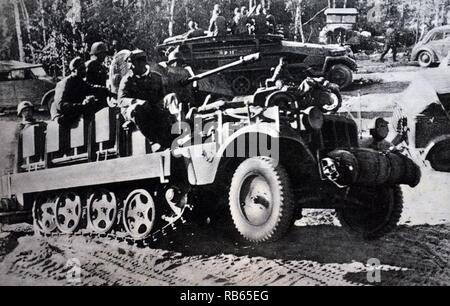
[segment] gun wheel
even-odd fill
[[[82,202],[81,197],[77,194],[73,192],[65,192],[57,199],[56,204],[56,223],[57,227],[62,233],[67,234],[72,234],[77,230],[82,218]]]
[[[147,238],[150,234],[155,224],[156,208],[153,198],[148,191],[141,189],[140,190],[136,190],[130,193],[125,202],[123,218],[123,222],[126,232],[134,239],[139,240]]]
[[[294,218],[295,211],[292,198],[292,192],[290,186],[290,182],[287,173],[281,165],[277,165],[273,159],[265,157],[258,157],[248,159],[241,164],[237,169],[233,177],[229,195],[230,210],[233,222],[238,232],[247,240],[254,242],[262,242],[275,241],[280,239],[287,233],[291,226]]]
[[[88,201],[87,211],[88,221],[92,229],[96,232],[101,234],[105,234],[109,232],[113,227],[115,223],[117,215],[118,210],[117,201],[115,194],[105,189],[101,189],[94,192],[90,197]]]
[[[232,84],[232,89],[235,94],[239,95],[243,95],[248,94],[251,88],[251,81],[245,76],[241,75],[233,79]]]
[[[56,205],[55,201],[55,197],[41,195],[43,196],[38,196],[33,205],[33,210],[32,212],[35,231],[44,234],[50,234],[56,230],[55,205]]]

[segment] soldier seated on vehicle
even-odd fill
[[[227,23],[226,18],[222,16],[222,12],[219,5],[215,5],[211,20],[210,21],[210,25],[208,31],[212,36],[226,36],[227,34]]]
[[[277,26],[276,20],[274,15],[268,13],[266,8],[263,8],[263,14],[266,15],[266,19],[268,28],[270,34],[276,34]]]
[[[101,42],[97,42],[92,45],[90,53],[91,57],[89,61],[86,64],[86,80],[90,85],[105,86],[108,78],[108,73],[107,69],[103,64],[106,58],[108,49],[105,43]]]
[[[169,54],[167,65],[167,69],[169,77],[168,93],[172,93],[176,94],[181,103],[188,104],[193,102],[193,90],[196,84],[192,85],[183,84],[191,77],[195,75],[191,67],[186,65],[183,55],[179,51],[175,50]]]
[[[162,149],[170,148],[172,139],[171,132],[172,125],[175,120],[163,106],[163,99],[165,94],[161,76],[151,71],[147,63],[147,58],[145,52],[141,50],[135,50],[130,53],[128,60],[131,65],[131,69],[127,76],[122,79],[119,89],[118,98],[118,105],[121,109],[122,114],[127,121],[135,123],[144,136],[153,143],[161,145]]]
[[[108,106],[105,102],[110,92],[105,87],[95,87],[87,83],[84,79],[86,75],[86,71],[85,62],[79,57],[77,57],[72,60],[69,67],[71,74],[58,83],[55,90],[55,100],[51,107],[51,116],[52,120],[56,121],[63,126],[70,127],[77,122],[81,116],[91,116],[101,109]]]
[[[186,38],[193,38],[205,36],[205,32],[203,29],[199,28],[198,23],[192,20],[188,23],[188,28],[189,28],[188,32],[186,34]]]
[[[371,138],[365,139],[361,141],[361,147],[373,149],[379,151],[386,151],[390,149],[393,145],[391,142],[385,141],[389,133],[389,129],[388,122],[382,118],[376,118],[374,128],[370,129]]]
[[[11,152],[14,152],[14,155],[11,154],[9,161],[10,163],[8,168],[7,166],[8,172],[18,173],[19,169],[19,156],[21,156],[21,146],[18,145],[21,143],[22,133],[23,130],[35,125],[41,125],[46,126],[45,122],[36,120],[34,117],[34,107],[32,103],[28,101],[23,101],[18,105],[17,110],[17,116],[21,118],[21,120],[18,124],[15,130],[15,135],[14,140],[12,143],[12,148]]]
[[[269,29],[267,20],[267,16],[263,13],[263,7],[259,4],[256,10],[256,13],[253,18],[253,33],[256,35],[265,35],[269,33]]]

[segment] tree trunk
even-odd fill
[[[174,19],[174,15],[176,0],[171,0],[169,15],[169,23],[168,28],[169,36],[173,36]]]
[[[18,4],[17,1],[19,0],[12,0],[14,8],[15,22],[17,38],[18,42],[19,56],[19,60],[23,62],[25,61],[25,55],[23,45],[22,33],[21,29],[20,16]]]
[[[305,37],[303,29],[302,18],[302,1],[304,0],[298,0],[296,11],[295,20],[295,40],[298,41],[300,36],[302,42],[305,42]]]
[[[435,0],[434,3],[434,8],[435,14],[434,23],[435,27],[438,27],[439,25],[440,15],[440,0]]]
[[[39,0],[39,6],[41,13],[41,25],[43,33],[42,32],[44,45],[45,46],[47,45],[47,41],[45,25],[44,13],[45,15],[44,9],[43,0]]]

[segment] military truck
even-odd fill
[[[367,238],[377,238],[394,229],[401,215],[403,202],[400,184],[415,186],[420,182],[420,170],[410,159],[395,151],[380,152],[359,147],[357,126],[354,121],[344,117],[326,114],[315,99],[304,99],[284,87],[260,89],[256,95],[237,97],[231,100],[218,100],[206,99],[202,105],[179,116],[173,128],[174,136],[173,147],[163,151],[157,149],[131,124],[124,125],[118,109],[106,108],[97,113],[92,122],[82,117],[76,126],[65,128],[53,122],[24,129],[22,133],[23,142],[18,159],[20,172],[1,177],[0,192],[2,197],[19,203],[26,209],[32,210],[36,232],[48,235],[85,233],[125,238],[135,242],[147,242],[175,227],[176,222],[185,221],[185,213],[192,208],[194,213],[226,211],[233,225],[229,228],[246,240],[256,243],[277,241],[288,233],[304,208],[336,209],[342,225]],[[189,79],[188,83],[242,64],[250,64],[261,57],[258,53],[243,58],[238,62]]]
[[[261,52],[262,60],[257,63],[238,67],[224,73],[235,95],[244,95],[253,93],[265,80],[271,76],[271,68],[277,66],[280,56],[284,57],[288,63],[288,69],[296,78],[299,83],[305,78],[304,70],[308,69],[316,76],[323,76],[340,87],[345,88],[352,84],[353,74],[357,69],[357,63],[347,55],[347,48],[335,45],[331,46],[296,42],[284,40],[282,35],[268,35],[258,36],[250,35],[246,36],[202,37],[178,40],[169,39],[156,48],[164,58],[170,51],[177,49],[182,53],[187,63],[198,73],[209,69],[213,69],[236,60],[249,53]]]

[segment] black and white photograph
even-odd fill
[[[0,0],[0,286],[120,286],[171,287],[170,300],[185,303],[275,302],[274,288],[356,286],[384,287],[401,286],[450,286],[450,0]]]

